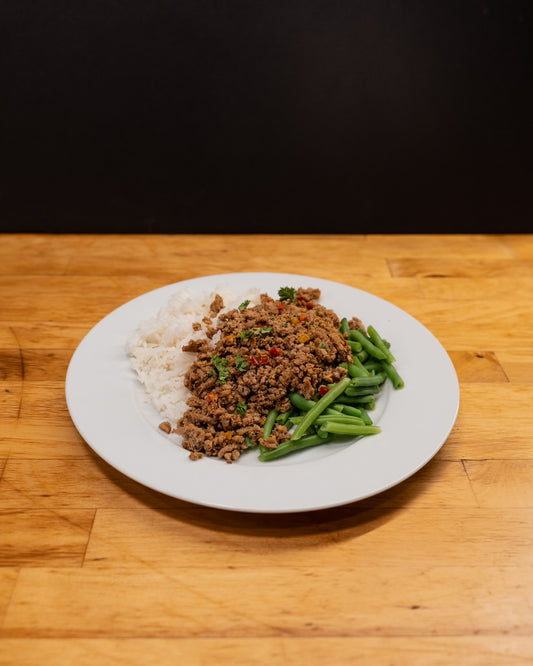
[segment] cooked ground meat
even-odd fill
[[[210,304],[210,312],[212,316],[215,316],[223,309],[224,305],[222,297],[216,293],[214,301]]]
[[[288,393],[297,392],[307,398],[313,398],[320,384],[335,383],[347,374],[339,364],[352,361],[351,351],[339,329],[340,321],[334,312],[317,303],[321,292],[317,289],[297,289],[294,300],[275,300],[263,293],[260,305],[232,310],[219,316],[217,338],[211,330],[207,339],[187,344],[184,349],[197,352],[197,357],[186,375],[185,384],[193,394],[187,403],[189,408],[177,424],[176,431],[183,439],[183,446],[191,452],[191,458],[198,459],[199,453],[222,458],[230,462],[235,461],[250,444],[274,448],[291,437],[286,427],[277,424],[268,438],[263,440],[263,427],[268,413],[274,408],[282,414],[291,408]],[[219,312],[224,304],[216,299],[210,311]],[[213,346],[213,338],[218,340]]]
[[[159,428],[163,431],[169,435],[172,429],[171,423],[169,421],[165,421],[159,424]]]

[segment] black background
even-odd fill
[[[89,232],[259,232],[263,233],[498,232],[533,231],[532,159],[533,137],[533,26],[531,2],[415,2],[327,0],[254,2],[202,0],[53,0],[0,0],[0,231]]]

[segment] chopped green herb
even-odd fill
[[[225,383],[229,376],[228,363],[228,359],[222,359],[217,356],[212,356],[211,359],[218,375],[218,383]]]
[[[296,295],[296,290],[295,288],[287,287],[283,287],[279,289],[278,294],[279,298],[281,301],[285,300],[289,300],[293,302],[295,301]]]
[[[243,416],[245,415],[247,411],[247,407],[245,403],[243,402],[238,402],[236,406],[236,411],[239,415]]]
[[[238,352],[236,356],[235,362],[235,366],[238,371],[243,372],[246,370],[248,364],[243,358],[240,352]]]
[[[257,444],[256,442],[252,442],[248,436],[245,436],[245,441],[246,449],[254,448],[258,445]]]
[[[250,304],[250,300],[248,299],[247,299],[241,303],[238,307],[238,310],[241,311],[245,310],[248,306]]]
[[[238,334],[241,339],[250,337],[253,335],[257,336],[262,335],[269,334],[272,330],[273,326],[268,326],[266,327],[257,327],[252,330],[247,329]]]
[[[254,328],[253,330],[253,334],[256,335],[261,335],[270,333],[273,327],[272,326],[268,326],[266,327],[258,328]]]
[[[324,349],[328,348],[326,347],[328,346],[324,343],[320,343],[319,346],[319,348]]]

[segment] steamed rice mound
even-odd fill
[[[156,316],[142,323],[127,344],[127,352],[130,357],[132,367],[145,390],[148,401],[152,404],[162,417],[176,423],[187,409],[187,400],[192,396],[184,382],[185,376],[197,354],[181,349],[190,341],[205,339],[208,332],[217,326],[218,318],[221,314],[234,308],[247,299],[252,303],[259,303],[259,290],[251,290],[246,293],[237,294],[223,286],[217,286],[215,291],[198,294],[187,288],[181,290],[174,294]],[[223,299],[224,307],[215,316],[210,308],[217,294]]]

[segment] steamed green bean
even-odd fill
[[[345,377],[319,399],[311,409],[306,414],[304,419],[297,427],[291,438],[291,440],[295,441],[301,438],[307,429],[307,428],[311,426],[318,415],[322,413],[336,398],[342,394],[351,381],[350,377]]]

